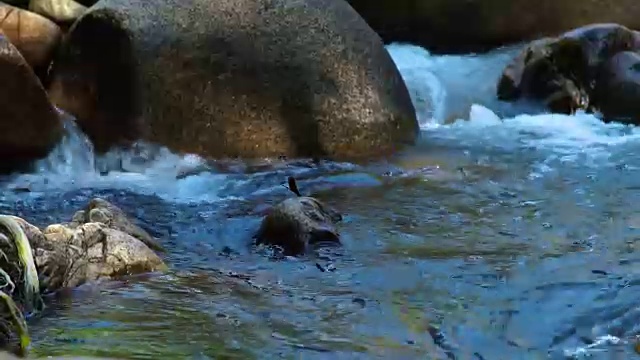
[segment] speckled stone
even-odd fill
[[[418,128],[414,109],[404,82],[380,39],[349,5],[340,0],[156,0],[101,0],[73,26],[55,70],[50,95],[57,105],[77,116],[79,124],[91,137],[99,151],[139,137],[165,145],[174,150],[214,157],[313,156],[338,159],[375,157],[391,153],[416,139]]]

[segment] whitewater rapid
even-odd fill
[[[618,124],[605,124],[595,116],[583,113],[572,115],[548,114],[526,106],[502,103],[495,100],[496,82],[503,68],[518,51],[519,47],[500,49],[484,55],[450,56],[433,56],[426,50],[417,46],[402,44],[390,44],[387,48],[407,85],[422,129],[420,142],[427,143],[436,140],[444,145],[460,143],[485,149],[498,148],[503,151],[519,151],[523,149],[538,151],[545,154],[534,175],[538,176],[555,161],[575,161],[579,158],[589,166],[598,166],[605,162],[615,149],[630,143],[640,143],[640,132],[635,128]],[[142,145],[137,153],[115,151],[96,159],[90,142],[70,121],[66,121],[67,136],[51,155],[38,163],[36,172],[11,178],[6,187],[15,189],[28,188],[31,197],[49,191],[65,191],[80,188],[95,188],[124,189],[143,194],[154,194],[169,201],[182,202],[214,202],[226,197],[220,196],[219,189],[241,179],[212,171],[205,171],[193,176],[183,177],[179,175],[207,165],[204,161],[196,156],[178,156],[165,149]]]

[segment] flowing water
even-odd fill
[[[340,163],[204,163],[195,157],[178,157],[162,149],[142,145],[138,151],[94,159],[90,146],[69,122],[69,137],[34,173],[3,179],[1,210],[24,217],[39,226],[66,220],[93,196],[102,196],[122,207],[169,249],[166,259],[172,271],[82,287],[50,297],[45,315],[29,321],[35,355],[74,354],[143,359],[283,358],[308,359],[559,359],[586,356],[601,359],[631,358],[639,319],[640,255],[634,250],[640,237],[639,169],[640,131],[632,127],[604,123],[590,114],[570,116],[541,113],[535,106],[502,104],[494,100],[495,83],[500,71],[517,49],[503,49],[481,56],[433,56],[419,47],[393,44],[388,47],[410,89],[422,127],[420,143],[386,163],[359,165]],[[297,258],[276,259],[264,250],[250,248],[250,238],[266,208],[289,196],[282,183],[293,173],[303,192],[316,196],[345,214],[341,229],[344,248]]]

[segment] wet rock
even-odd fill
[[[88,223],[80,225],[74,229],[58,224],[51,225],[42,232],[35,226],[16,216],[0,215],[0,349],[24,356],[29,346],[30,340],[24,318],[25,313],[42,311],[44,305],[40,294],[77,286],[87,282],[103,279],[112,279],[120,276],[165,269],[166,265],[151,249],[137,239],[121,231],[109,228],[103,223]]]
[[[121,231],[136,238],[153,250],[165,252],[164,248],[147,232],[132,222],[125,213],[121,209],[105,200],[98,198],[94,198],[89,203],[86,208],[75,213],[69,226],[72,228],[87,223],[103,223],[109,228]]]
[[[16,47],[27,62],[41,77],[45,74],[49,66],[55,50],[59,43],[62,37],[62,33],[60,29],[56,24],[45,18],[37,14],[5,4],[0,3],[0,29],[7,37],[12,44]]]
[[[162,260],[148,247],[139,240],[119,230],[109,228],[103,223],[85,223],[74,229],[70,229],[63,225],[51,225],[42,232],[48,241],[44,248],[36,248],[36,262],[40,271],[42,286],[47,291],[54,291],[63,288],[75,287],[88,282],[103,279],[111,279],[126,275],[162,270],[166,268]]]
[[[3,84],[0,88],[0,139],[0,156],[3,160],[0,171],[7,171],[26,166],[29,162],[46,156],[53,148],[61,138],[63,130],[60,118],[48,99],[45,91],[31,68],[22,56],[16,47],[12,45],[7,37],[0,30],[0,75]]]
[[[263,220],[255,237],[257,244],[273,245],[282,248],[285,255],[300,255],[305,253],[310,246],[323,243],[339,244],[340,240],[336,225],[341,219],[341,215],[314,198],[310,197],[295,197],[287,199],[270,210]]]
[[[80,3],[73,0],[30,0],[29,5],[29,10],[33,12],[41,15],[59,23],[64,23],[73,22],[86,12],[88,8]]]
[[[551,36],[579,27],[598,22],[615,22],[634,29],[640,29],[640,19],[637,15],[640,11],[640,3],[634,0],[595,0],[587,2],[576,0],[479,0],[456,1],[446,0],[347,0],[351,5],[386,42],[407,42],[419,45],[436,52],[471,52],[487,50],[507,44],[533,40],[540,37]]]
[[[616,104],[616,99],[607,96],[607,92],[616,87],[627,89],[627,85],[634,82],[632,69],[634,52],[640,49],[640,33],[616,24],[594,24],[570,31],[555,38],[547,38],[531,42],[506,68],[498,84],[497,93],[499,100],[512,101],[523,98],[541,101],[553,112],[570,114],[580,109],[590,111],[622,108],[621,113],[628,114],[630,110]],[[620,103],[628,103],[628,100],[621,99]]]
[[[419,132],[414,108],[400,74],[379,38],[349,5],[340,0],[269,1],[265,0],[182,1],[102,0],[94,6],[74,25],[62,47],[60,60],[54,66],[50,94],[56,105],[74,115],[100,153],[117,144],[128,144],[140,138],[164,145],[175,151],[220,158],[234,157],[249,158],[276,157],[367,158],[391,153],[406,144],[413,143]]]

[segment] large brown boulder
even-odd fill
[[[387,154],[416,139],[418,128],[414,109],[407,90],[396,67],[379,38],[349,5],[340,0],[217,0],[101,0],[74,24],[62,48],[62,54],[55,67],[49,95],[58,106],[73,114],[99,151],[140,138],[165,145],[175,151],[199,154],[208,157],[234,157],[253,158],[285,155],[289,157],[362,158]]]
[[[640,46],[640,33],[616,24],[594,24],[570,31],[555,38],[544,38],[531,43],[507,66],[498,83],[497,94],[499,99],[507,101],[530,99],[542,101],[552,112],[571,113],[579,109],[590,111],[599,111],[607,118],[624,118],[625,122],[639,123],[636,101],[640,99],[638,76],[636,68]]]
[[[0,3],[0,30],[7,36],[10,41],[20,52],[25,59],[37,73],[45,73],[50,64],[51,60],[58,45],[62,37],[62,33],[59,27],[51,21],[37,14],[5,4]]]
[[[0,88],[0,158],[2,158],[1,172],[23,166],[28,162],[46,156],[61,138],[63,131],[61,120],[57,112],[48,99],[45,90],[29,65],[16,48],[12,45],[7,37],[0,32],[0,77],[2,81]]]
[[[617,23],[636,29],[640,29],[640,2],[633,0],[595,0],[589,1],[573,0],[394,0],[347,0],[383,38],[387,42],[399,41],[415,43],[435,51],[456,52],[480,51],[510,43],[532,40],[547,36],[553,36],[571,29],[594,23]]]

